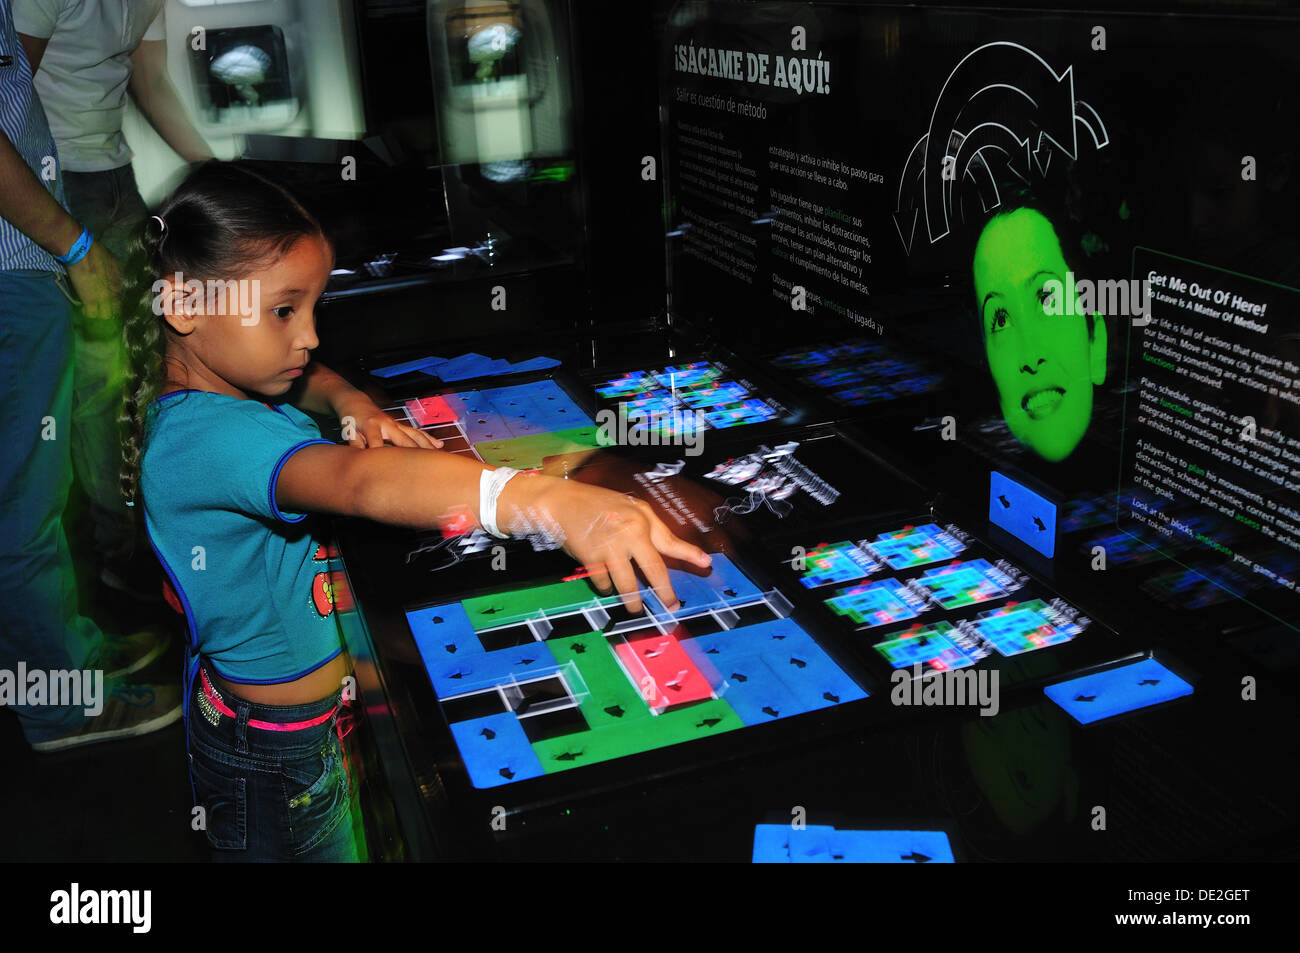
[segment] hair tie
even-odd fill
[[[165,237],[167,232],[167,224],[161,216],[157,215],[151,215],[148,225],[149,234],[155,245],[160,245]]]

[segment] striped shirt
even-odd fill
[[[55,198],[63,206],[63,190],[57,162],[56,148],[42,107],[34,90],[32,72],[24,51],[17,40],[9,0],[0,0],[0,129]],[[27,269],[62,271],[56,259],[5,219],[0,216],[0,271]]]

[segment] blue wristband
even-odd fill
[[[93,237],[88,228],[84,227],[81,234],[66,254],[62,256],[56,256],[56,260],[66,268],[76,264],[86,256],[93,242]]]

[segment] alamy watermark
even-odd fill
[[[47,706],[82,707],[87,717],[94,717],[102,713],[104,705],[104,670],[52,670],[28,669],[25,662],[20,661],[16,670],[0,669],[0,707],[13,706]]]
[[[1056,278],[1050,278],[1044,282],[1044,290],[1050,292],[1050,297],[1044,300],[1044,312],[1053,316],[1082,316],[1094,314],[1141,318],[1140,326],[1150,319],[1152,294],[1150,281],[1146,279],[1127,279],[1094,281],[1086,278],[1077,279],[1072,271],[1067,271],[1064,282]]]
[[[999,672],[995,670],[966,670],[924,671],[922,665],[914,664],[910,673],[907,669],[898,669],[891,674],[891,703],[897,706],[958,706],[979,705],[980,716],[995,717],[1000,710],[999,689]]]
[[[697,456],[702,453],[706,419],[704,412],[697,410],[683,410],[675,408],[667,412],[644,412],[634,406],[629,413],[626,403],[620,402],[617,410],[603,409],[596,413],[597,431],[596,438],[598,446],[682,446],[686,456]]]
[[[175,272],[171,279],[157,279],[151,287],[153,295],[152,310],[157,317],[169,310],[165,305],[169,299],[174,302],[170,310],[174,313],[211,316],[238,316],[243,327],[260,323],[260,279],[210,279],[203,281],[194,278],[186,279],[181,272]]]
[[[134,933],[148,933],[151,929],[152,891],[147,889],[133,889],[105,890],[83,889],[79,883],[73,882],[67,890],[56,890],[51,893],[50,923],[57,925],[129,925]]]

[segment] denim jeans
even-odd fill
[[[0,668],[13,673],[21,660],[28,671],[79,669],[104,638],[95,623],[79,614],[76,577],[62,518],[72,481],[71,446],[72,362],[72,309],[61,274],[42,271],[0,271],[0,429],[5,443],[0,455],[0,578],[5,579],[7,607],[0,613]],[[87,719],[81,707],[42,705],[15,707],[25,738],[33,743],[68,735]]]
[[[129,555],[134,546],[135,528],[132,516],[120,499],[118,476],[125,433],[118,420],[122,409],[126,376],[126,356],[120,333],[98,341],[83,334],[79,323],[74,339],[74,376],[72,454],[74,470],[90,503],[95,545],[102,559]],[[133,242],[141,236],[148,212],[138,191],[131,165],[112,170],[88,173],[64,172],[65,195],[72,215],[87,228],[104,247],[125,265]]]
[[[352,862],[366,859],[365,839],[355,791],[348,772],[345,748],[336,728],[344,707],[317,726],[295,730],[272,730],[249,723],[260,721],[281,724],[310,721],[340,705],[338,695],[305,705],[279,706],[255,704],[214,687],[234,716],[224,715],[200,701],[205,689],[199,677],[189,709],[189,759],[197,806],[201,806],[213,862]]]

